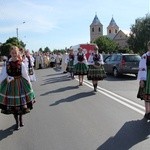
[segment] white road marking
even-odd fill
[[[97,88],[97,92],[99,92],[108,97],[114,100],[127,107],[143,115],[145,114],[145,112],[141,110],[145,110],[145,107],[132,101],[133,100],[130,100],[117,94],[105,89],[98,86]],[[93,87],[92,83],[86,80],[84,80],[84,84],[93,89]],[[75,79],[78,81],[79,81],[77,78]]]

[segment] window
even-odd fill
[[[139,62],[140,60],[140,56],[136,55],[131,55],[127,56],[124,56],[124,60],[128,62]]]
[[[99,26],[99,32],[101,32],[101,28]]]
[[[111,30],[109,30],[109,33],[111,33]]]
[[[94,32],[94,28],[92,28],[92,32]]]

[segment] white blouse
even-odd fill
[[[147,68],[146,64],[147,56],[148,53],[144,53],[146,54],[143,54],[139,63],[139,69],[137,79],[140,80],[146,80],[147,72]]]
[[[22,61],[21,65],[21,69],[22,77],[25,78],[31,85],[30,79],[28,73],[28,72],[24,63]],[[8,77],[7,70],[6,69],[6,65],[3,65],[0,76],[0,83]]]
[[[91,54],[88,59],[88,63],[89,65],[93,65],[94,63],[94,59],[93,61],[94,54]],[[104,64],[103,59],[103,58],[102,54],[98,54],[100,55],[100,58],[98,62],[100,62],[98,63],[103,65]]]

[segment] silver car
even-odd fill
[[[141,57],[137,54],[122,54],[118,53],[120,54],[113,54],[109,56],[104,59],[104,66],[106,73],[111,74],[112,74],[116,77],[123,74],[135,74],[137,77],[139,64]]]

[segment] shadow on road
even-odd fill
[[[58,93],[63,92],[69,90],[78,89],[80,87],[76,86],[69,86],[61,88],[55,90],[46,92],[40,95],[40,96],[44,96],[52,93]]]
[[[68,97],[65,99],[63,99],[59,100],[52,104],[50,104],[50,106],[54,106],[60,104],[61,103],[70,102],[81,99],[81,98],[85,98],[86,97],[95,95],[96,94],[92,92],[94,91],[90,92],[85,92],[79,93],[75,95],[73,95],[69,97]]]
[[[150,122],[148,122],[144,119],[140,120],[138,120],[126,122],[122,127],[117,133],[114,137],[110,137],[107,141],[97,148],[97,150],[126,150],[130,149],[130,148],[138,143],[143,141],[149,138],[150,130]]]
[[[59,76],[61,77],[56,77],[45,79],[43,84],[40,85],[42,86],[48,84],[50,84],[58,82],[70,81],[72,79],[67,78],[67,76]]]
[[[13,134],[15,126],[16,125],[12,125],[12,126],[4,130],[0,130],[0,141],[4,139]]]

